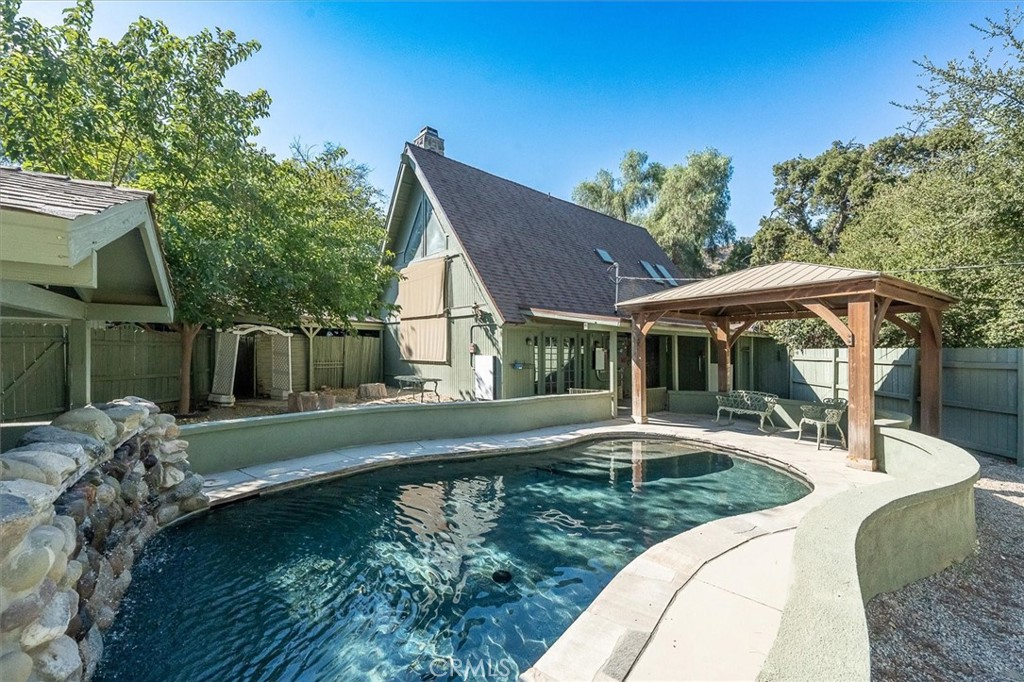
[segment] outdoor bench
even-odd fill
[[[764,431],[764,422],[766,418],[774,429],[775,427],[771,415],[778,401],[778,396],[774,394],[753,391],[738,390],[723,394],[717,395],[718,409],[716,416],[716,422],[720,421],[722,411],[728,412],[730,421],[735,413],[756,415],[760,417],[760,423],[759,430]]]

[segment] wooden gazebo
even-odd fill
[[[618,309],[632,316],[632,414],[634,422],[646,424],[646,336],[658,319],[702,320],[715,340],[718,356],[718,389],[723,392],[731,389],[731,349],[737,338],[755,322],[798,318],[819,317],[829,324],[849,348],[849,459],[852,466],[876,470],[873,433],[875,415],[874,394],[874,349],[882,323],[887,319],[920,344],[921,431],[931,435],[939,435],[941,407],[941,313],[957,300],[943,293],[879,272],[783,261],[728,274],[619,303]],[[900,316],[907,313],[920,314],[918,327]]]

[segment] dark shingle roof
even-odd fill
[[[0,207],[59,217],[72,220],[81,216],[96,214],[113,206],[136,200],[151,197],[149,192],[112,186],[107,183],[80,180],[58,175],[25,171],[18,167],[0,167]]]
[[[621,277],[650,278],[640,263],[641,259],[665,266],[674,278],[683,277],[646,230],[488,173],[411,144],[406,149],[423,174],[503,318],[510,323],[524,322],[523,311],[532,308],[579,314],[614,316],[615,288],[608,265],[600,260],[594,249],[604,249],[619,263]],[[663,290],[667,287],[653,282],[626,280],[620,283],[619,301]]]

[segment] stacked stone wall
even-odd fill
[[[111,626],[119,605],[131,582],[131,567],[145,544],[160,528],[208,507],[201,476],[191,471],[185,441],[179,439],[180,430],[172,415],[162,414],[155,404],[133,396],[112,402],[73,410],[27,433],[15,448],[0,454],[0,678],[4,682],[74,682],[91,679],[103,654],[103,632]]]

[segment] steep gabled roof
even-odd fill
[[[620,277],[650,279],[640,261],[663,265],[675,279],[683,276],[646,230],[480,170],[411,144],[405,148],[429,194],[433,195],[504,321],[515,323],[524,322],[524,311],[534,308],[584,314],[615,316],[615,285],[609,267],[594,250],[605,249],[620,266]],[[666,289],[665,285],[643,280],[626,279],[620,283],[619,301]]]
[[[151,197],[151,192],[113,186],[108,183],[74,179],[67,176],[27,171],[14,167],[0,167],[0,206],[8,209],[19,210],[73,220],[82,216],[95,214],[117,205]]]

